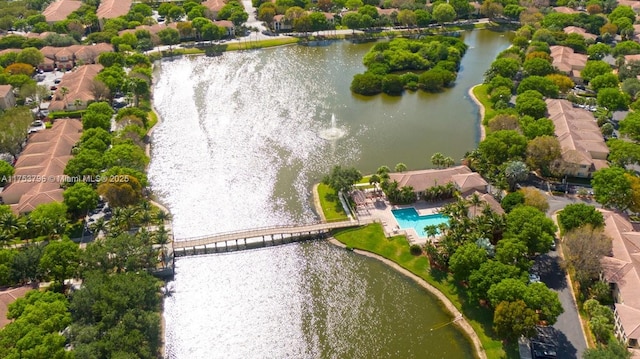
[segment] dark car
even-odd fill
[[[50,87],[50,90],[54,91],[57,90],[57,86],[54,85]]]
[[[61,79],[57,78],[55,80],[54,78],[54,83],[57,84],[59,84],[61,81]]]

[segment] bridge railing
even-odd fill
[[[174,239],[176,243],[183,242],[191,242],[213,238],[229,237],[238,234],[242,234],[250,237],[252,233],[258,234],[270,230],[284,229],[293,230],[300,228],[306,228],[319,225],[327,225],[352,223],[355,225],[359,225],[361,221],[350,221],[328,222],[323,222],[319,221],[305,224],[281,225],[277,225],[260,227],[243,230],[237,230],[194,237],[182,238],[176,238]]]

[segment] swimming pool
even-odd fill
[[[441,223],[445,223],[449,220],[447,217],[439,213],[421,216],[417,212],[414,208],[406,208],[402,209],[391,210],[394,216],[399,225],[400,229],[415,229],[419,237],[428,237],[424,229],[427,225],[437,225]]]

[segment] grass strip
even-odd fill
[[[478,336],[486,352],[488,358],[519,358],[516,344],[505,347],[501,341],[490,337],[493,319],[491,310],[465,299],[466,289],[455,281],[448,273],[435,269],[430,268],[428,259],[425,255],[415,256],[410,253],[410,247],[406,237],[402,236],[385,237],[381,224],[377,223],[363,227],[335,230],[332,236],[350,248],[364,250],[377,254],[394,262],[423,279],[443,293],[465,316]]]

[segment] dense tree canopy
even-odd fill
[[[479,247],[476,243],[471,242],[460,246],[450,258],[449,263],[450,268],[453,272],[456,279],[460,281],[468,279],[468,278],[472,271],[477,270],[487,259],[487,253],[485,249]]]
[[[323,179],[323,183],[328,185],[337,192],[343,191],[345,192],[349,190],[353,185],[362,179],[362,175],[357,169],[353,168],[343,168],[340,166],[334,166],[330,174]]]
[[[567,232],[579,227],[586,225],[590,225],[595,228],[603,227],[604,221],[601,211],[600,213],[595,207],[582,203],[568,204],[558,215],[558,223],[563,232]]]
[[[632,205],[632,192],[631,183],[627,177],[624,169],[617,167],[599,169],[593,176],[592,183],[595,199],[606,208],[615,208],[621,210],[626,210]]]
[[[530,206],[518,206],[511,211],[507,216],[507,229],[505,234],[505,238],[515,238],[520,240],[527,245],[530,255],[537,253],[545,253],[549,251],[553,242],[556,229],[554,222],[549,217],[548,219],[542,211]]]

